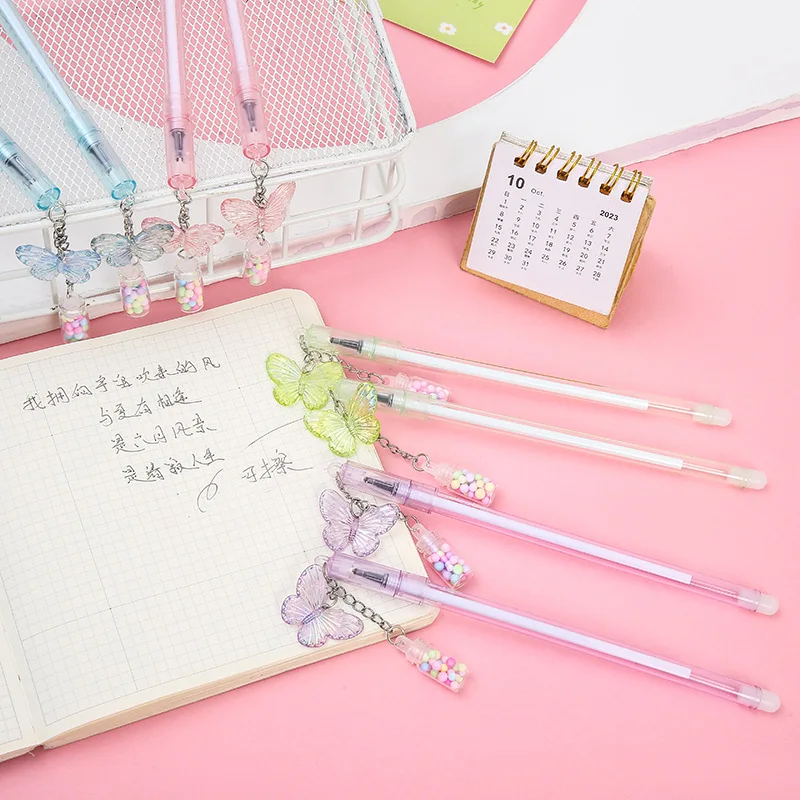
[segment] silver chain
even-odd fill
[[[382,385],[386,383],[385,379],[380,375],[374,372],[361,369],[338,356],[334,354],[327,353],[309,348],[302,334],[299,338],[299,343],[304,355],[304,364],[308,368],[320,363],[333,362],[338,362],[343,368],[347,372],[355,376],[356,379],[361,382],[368,382]]]
[[[53,242],[57,255],[62,257],[69,251],[69,242],[66,230],[66,209],[64,205],[59,202],[50,207],[48,211],[48,216],[53,226]]]
[[[376,611],[359,600],[355,596],[348,592],[336,581],[326,577],[329,588],[329,598],[334,601],[341,600],[359,614],[376,625],[390,637],[393,631],[397,630],[399,626],[394,625],[388,621]]]
[[[400,448],[384,436],[380,436],[377,441],[378,444],[386,449],[394,455],[398,455],[410,462],[413,469],[418,472],[423,472],[431,465],[431,461],[428,455],[424,452],[415,454],[410,453]]]
[[[127,239],[131,240],[134,238],[133,211],[134,197],[131,195],[122,200],[119,205],[123,218],[124,234]]]
[[[366,510],[377,508],[375,504],[361,498],[356,497],[345,488],[341,478],[337,473],[335,480],[337,487],[342,494],[350,502],[350,510],[354,517],[359,518]],[[413,526],[419,524],[419,519],[414,515],[405,513],[398,506],[397,508],[400,518],[404,523],[410,532]]]
[[[190,211],[189,206],[191,202],[191,197],[183,190],[176,190],[175,195],[179,204],[178,223],[180,228],[184,233],[188,230],[190,222]]]
[[[263,159],[259,159],[252,162],[250,169],[255,181],[255,192],[253,198],[253,202],[260,208],[265,208],[267,197],[265,183],[269,173],[269,166]]]

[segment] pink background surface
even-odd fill
[[[658,204],[638,268],[609,331],[602,331],[458,271],[457,266],[470,221],[469,214],[397,234],[379,246],[275,271],[267,288],[297,287],[312,294],[328,323],[472,358],[727,406],[735,413],[730,429],[707,428],[451,380],[457,402],[763,469],[771,480],[764,492],[749,492],[487,434],[386,416],[384,431],[408,449],[425,449],[441,460],[462,460],[491,475],[501,487],[497,508],[778,595],[782,610],[770,619],[437,517],[431,527],[450,537],[478,572],[471,591],[595,633],[760,684],[780,693],[784,706],[775,716],[758,713],[595,659],[444,613],[425,636],[468,663],[473,676],[460,697],[419,678],[389,646],[376,646],[296,671],[75,744],[0,764],[0,796],[3,800],[127,798],[402,798],[431,796],[473,798],[794,798],[800,795],[798,605],[795,463],[790,458],[797,445],[796,326],[799,161],[793,156],[800,133],[799,120],[744,134],[645,164]],[[422,121],[435,118],[436,97],[423,95],[404,43],[397,49]],[[244,282],[230,281],[206,291],[210,307],[251,296]],[[55,333],[0,348],[0,357],[58,343]],[[420,41],[418,52],[447,64],[468,58]],[[127,323],[118,314],[92,323],[95,337],[121,328]],[[161,302],[147,319],[154,322],[176,315],[173,303]],[[387,456],[386,467],[403,472],[403,467]]]

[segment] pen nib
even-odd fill
[[[181,129],[176,129],[171,132],[174,148],[175,156],[175,160],[179,162],[184,162],[186,132]]]
[[[386,587],[388,583],[388,574],[386,573],[374,572],[353,567],[353,573],[354,575],[365,578],[384,587]]]
[[[258,130],[256,110],[256,105],[255,101],[250,100],[248,101],[244,101],[243,106],[249,127],[251,132],[257,132]]]

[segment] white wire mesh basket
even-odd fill
[[[397,199],[404,177],[397,159],[414,132],[414,120],[387,41],[375,0],[250,0],[245,5],[246,20],[264,94],[272,145],[268,188],[287,178],[299,182],[286,224],[272,236],[275,266],[384,239],[398,226]],[[114,146],[138,184],[136,211],[138,217],[156,215],[175,220],[178,206],[166,183],[162,121],[163,93],[163,57],[159,0],[19,0],[20,11],[55,65]],[[192,223],[210,221],[224,225],[218,206],[225,196],[251,197],[254,188],[248,160],[242,156],[229,78],[230,70],[219,0],[184,0],[187,80],[195,118],[198,185],[192,192]],[[66,132],[60,118],[8,40],[0,37],[0,80],[6,91],[0,107],[0,124],[59,184],[68,212],[68,229],[72,249],[83,247],[99,232],[121,232],[121,216]],[[22,242],[50,246],[50,227],[4,174],[0,178],[0,341],[57,326],[53,309],[56,287],[33,280],[12,253]],[[118,309],[116,273],[103,265],[81,289],[95,315]],[[214,281],[237,274],[237,267],[217,269],[213,265],[241,251],[241,244],[229,235],[209,254],[207,280]],[[169,256],[147,266],[155,297],[171,295],[173,262]]]

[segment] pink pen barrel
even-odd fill
[[[357,494],[363,493],[426,513],[436,513],[518,539],[528,541],[570,555],[576,556],[663,583],[681,588],[764,615],[774,615],[778,609],[778,600],[773,595],[620,549],[467,501],[443,492],[433,487],[376,469],[347,462],[339,467],[338,477],[346,489]]]
[[[176,190],[188,190],[196,185],[194,138],[194,127],[186,82],[183,4],[181,0],[162,0],[162,14],[165,79],[164,124],[166,160],[169,186]]]
[[[267,135],[264,104],[257,73],[252,56],[242,0],[220,0],[225,21],[231,68],[231,77],[239,126],[241,146],[245,157],[252,160],[258,160],[266,158],[270,151]]]
[[[422,592],[415,577],[403,572],[395,595],[451,609],[463,615],[507,629],[523,633],[588,654],[696,689],[720,698],[731,700],[745,707],[773,713],[780,707],[780,700],[775,693],[752,684],[595,636],[591,634],[563,627],[546,619],[530,616],[512,608],[498,606],[479,599],[428,584]]]
[[[348,585],[372,590],[388,596],[402,598],[451,610],[471,618],[503,628],[525,634],[648,673],[737,703],[745,707],[772,713],[780,709],[779,695],[761,687],[600,637],[560,625],[552,621],[449,589],[436,587],[424,577],[339,552],[326,561],[325,571],[328,578]]]

